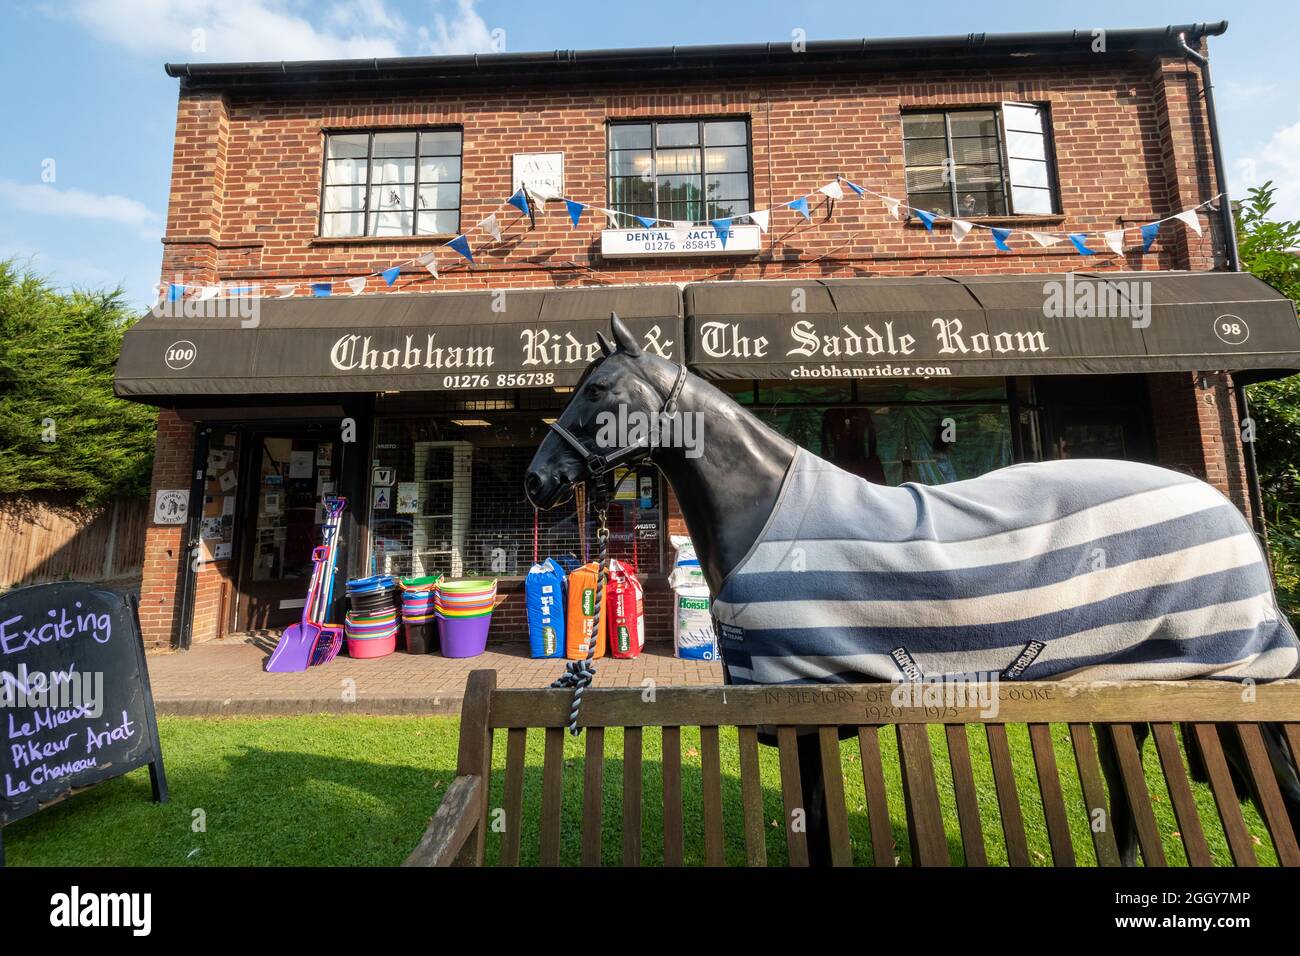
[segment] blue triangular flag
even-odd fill
[[[730,218],[720,218],[711,220],[711,224],[716,234],[724,249],[725,249],[730,230],[731,222]]]
[[[1095,251],[1087,247],[1084,242],[1085,234],[1076,233],[1067,235],[1069,240],[1078,252],[1082,255],[1094,255]]]
[[[787,203],[788,207],[799,213],[806,219],[811,221],[811,216],[807,197],[801,197]]]
[[[995,227],[990,229],[993,240],[998,249],[1002,251],[1012,251],[1006,243],[1006,239],[1010,236],[1012,230],[1004,228],[997,228]]]
[[[329,297],[332,293],[332,283],[328,282],[317,282],[310,285],[312,295],[318,297]]]
[[[168,300],[173,302],[182,300],[185,293],[185,286],[182,284],[170,284],[168,288]]]
[[[382,271],[380,274],[388,286],[392,286],[401,273],[401,266],[394,266]]]
[[[578,225],[583,212],[587,206],[578,202],[566,199],[565,201],[568,212],[575,227]]]
[[[521,186],[507,201],[510,205],[514,206],[518,209],[525,215],[531,215],[526,194]]]
[[[933,232],[933,227],[934,219],[933,215],[923,210],[917,209],[913,209],[914,212],[924,225],[928,232]]]
[[[645,229],[651,229],[655,227],[657,221],[653,218],[638,216],[633,216]]]
[[[448,246],[456,251],[466,258],[470,262],[474,261],[470,246],[465,235],[460,235],[447,243]]]
[[[854,193],[860,197],[864,196],[864,189],[856,184],[846,179],[842,180],[842,182],[851,189]]]
[[[1143,253],[1148,252],[1160,229],[1160,222],[1154,222],[1140,226],[1143,246]]]

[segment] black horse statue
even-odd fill
[[[1300,643],[1277,607],[1262,550],[1241,513],[1211,486],[1182,474],[1132,462],[1078,460],[1019,465],[950,485],[884,487],[837,468],[783,437],[685,367],[641,350],[631,331],[614,315],[611,342],[599,335],[602,356],[591,364],[530,464],[524,488],[533,505],[548,509],[568,499],[576,483],[604,480],[614,465],[648,459],[659,468],[676,494],[711,592],[726,680],[732,683],[787,683],[937,679],[1181,679],[1270,680],[1293,675],[1300,660]],[[799,740],[810,853],[814,861],[828,859],[819,750],[815,736]],[[1124,863],[1136,864],[1136,829],[1108,734],[1098,730],[1098,746],[1111,797],[1111,822]],[[1300,777],[1282,734],[1266,732],[1269,754],[1294,824],[1300,829]],[[693,415],[705,433],[693,444],[666,441],[656,426]],[[632,438],[608,428],[612,421],[651,423]],[[1239,743],[1224,733],[1225,748],[1238,768],[1245,767]]]

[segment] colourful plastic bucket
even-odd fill
[[[376,658],[389,655],[395,651],[397,642],[395,631],[387,636],[369,639],[365,639],[349,636],[347,644],[347,652],[349,657],[360,659]]]
[[[456,593],[495,590],[496,586],[496,579],[485,579],[464,578],[460,579],[443,579],[438,586],[440,591]]]
[[[491,618],[491,613],[467,618],[455,618],[439,615],[438,622],[442,655],[451,658],[466,658],[480,655],[485,651]]]

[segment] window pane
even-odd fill
[[[421,210],[418,217],[418,234],[427,235],[432,234],[453,235],[457,233],[459,228],[459,214],[454,211],[439,211]]]
[[[733,217],[747,214],[752,209],[747,199],[730,201],[710,202],[708,206],[708,219]]]
[[[610,153],[610,176],[639,176],[651,173],[652,159],[650,151],[646,150],[618,150]]]
[[[705,190],[707,198],[714,200],[748,199],[749,193],[749,183],[747,174],[726,174],[728,175],[707,176],[705,182]]]
[[[748,146],[747,125],[744,121],[726,121],[705,123],[705,145],[710,146]]]
[[[1007,152],[1010,157],[1042,160],[1046,160],[1045,137],[1038,134],[1015,131],[1008,131],[1007,138]]]
[[[372,187],[370,197],[370,211],[380,210],[403,209],[408,210],[413,208],[414,198],[414,187],[410,185],[387,185],[378,187]]]
[[[714,173],[748,172],[748,149],[744,147],[727,147],[725,148],[710,148],[705,150],[705,168],[707,172]]]
[[[369,139],[368,134],[351,134],[339,135],[327,136],[327,158],[366,158]]]
[[[342,159],[340,160],[327,160],[325,174],[326,185],[339,185],[356,183],[365,184],[366,166],[364,160],[354,159]]]
[[[952,207],[951,196],[949,192],[935,193],[914,193],[909,191],[908,198],[908,205],[929,212],[947,215],[952,215]]]
[[[654,202],[654,184],[639,177],[628,177],[611,179],[610,184],[610,203],[620,209],[634,203],[649,204]]]
[[[997,139],[993,137],[974,137],[972,138],[954,138],[952,145],[954,161],[959,164],[980,163],[1000,163],[1001,155]]]
[[[1001,187],[1002,182],[1001,165],[991,164],[989,165],[980,165],[958,166],[954,169],[957,188],[962,189],[988,190]]]
[[[369,234],[376,236],[396,236],[413,234],[413,210],[396,210],[370,214],[370,223]]]
[[[658,197],[661,202],[694,201],[700,199],[700,180],[698,176],[662,176],[657,178],[658,188]]]
[[[1018,159],[1011,159],[1009,171],[1010,180],[1013,185],[1048,188],[1049,182],[1046,162]]]
[[[416,156],[416,132],[403,132],[401,133],[378,133],[374,135],[373,157],[395,156]]]
[[[365,188],[364,184],[326,187],[324,191],[324,212],[339,212],[363,209],[365,204]]]
[[[906,165],[938,165],[948,158],[947,143],[943,138],[906,140],[904,144],[905,160]]]
[[[926,167],[911,167],[906,170],[906,180],[908,192],[939,191],[946,188],[945,167],[939,166],[930,166]]]
[[[958,215],[967,216],[994,216],[1006,214],[1005,202],[1001,192],[964,190],[958,193]]]
[[[420,134],[420,156],[459,156],[461,152],[461,132],[456,130],[440,131],[424,132]]]
[[[675,147],[699,145],[699,124],[695,122],[680,122],[678,123],[660,123],[656,125],[657,146],[662,147]]]
[[[911,113],[903,115],[903,123],[904,137],[908,139],[919,137],[944,137],[945,133],[943,113]]]
[[[656,155],[656,174],[663,175],[693,173],[698,173],[700,169],[701,154],[699,149],[660,149]]]
[[[628,229],[641,227],[632,217],[641,216],[654,219],[656,215],[653,204],[647,203],[639,204],[623,205],[618,207],[615,211],[622,214],[615,217],[618,223],[617,228]]]
[[[1043,123],[1043,108],[1034,105],[1004,104],[1003,109],[1004,122],[1008,131],[1013,130],[1040,133],[1044,132]]]
[[[364,214],[360,212],[348,212],[344,213],[327,213],[323,216],[321,235],[327,237],[352,236],[360,236],[363,231]]]
[[[990,111],[956,111],[949,114],[951,133],[952,137],[967,136],[984,136],[997,137],[997,125],[995,112]]]
[[[460,184],[444,184],[442,185],[422,185],[418,191],[418,202],[421,209],[459,210],[460,200]]]
[[[459,182],[461,175],[461,159],[457,157],[439,157],[437,158],[425,158],[420,161],[419,170],[420,183],[454,183]]]
[[[413,183],[415,179],[416,160],[412,158],[392,158],[373,161],[371,168],[371,185],[380,185],[392,183]]]
[[[611,125],[610,130],[610,149],[649,149],[651,145],[651,125],[635,125]]]
[[[1051,215],[1054,211],[1051,190],[1014,186],[1011,191],[1016,214],[1038,214]]]
[[[704,217],[704,204],[698,200],[692,201],[680,201],[666,202],[661,200],[659,207],[659,217],[669,220],[696,223],[703,221]]]

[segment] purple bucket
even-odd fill
[[[440,614],[437,618],[440,640],[440,648],[443,655],[450,658],[463,658],[477,656],[485,652],[492,614],[488,613],[480,616],[465,618],[444,618]]]

